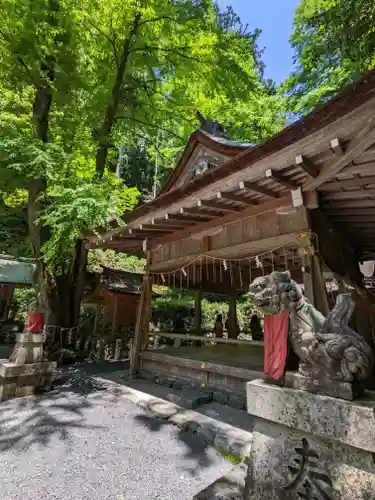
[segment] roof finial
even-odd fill
[[[218,122],[214,120],[208,120],[201,114],[199,110],[197,110],[196,113],[196,117],[200,123],[200,129],[205,132],[211,135],[218,137],[223,137],[224,135],[224,127]]]

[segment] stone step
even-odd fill
[[[212,398],[212,393],[206,392],[190,389],[186,389],[184,390],[176,391],[172,391],[167,394],[166,397],[167,400],[173,403],[188,409],[195,409],[202,405],[206,404],[210,402]]]
[[[234,468],[203,490],[193,497],[193,500],[244,500],[245,490],[245,482],[247,471],[245,464],[242,464]]]
[[[179,405],[190,409],[194,409],[213,400],[222,405],[226,405],[236,409],[242,410],[246,410],[246,398],[240,394],[234,393],[233,394],[220,390],[217,388],[208,386],[203,389],[198,385],[194,383],[186,381],[178,380],[175,378],[162,375],[157,375],[146,372],[141,373],[142,378],[161,386],[168,387],[175,391],[181,391],[185,394],[182,396],[175,392],[172,392],[169,400]],[[185,397],[188,393],[190,394]]]

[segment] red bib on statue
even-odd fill
[[[42,313],[29,313],[28,315],[27,322],[27,326],[26,328],[27,332],[32,333],[39,333],[43,330],[44,324],[44,314]]]
[[[280,313],[279,315],[273,316],[264,316],[264,375],[278,380],[282,377],[284,373],[287,355],[287,344],[289,324],[289,313]]]

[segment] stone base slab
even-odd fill
[[[351,402],[292,389],[269,385],[260,380],[247,383],[248,411],[255,420],[245,497],[246,500],[295,500],[301,498],[321,500],[373,500],[375,492],[375,394],[368,394],[362,399]]]
[[[22,365],[13,363],[6,360],[0,360],[0,401],[4,401],[12,398],[28,396],[36,393],[51,389],[53,370],[57,363],[49,362],[44,362]]]
[[[324,395],[351,401],[364,395],[363,386],[357,382],[352,383],[346,382],[335,381],[326,377],[322,376],[318,378],[312,378],[304,376],[296,372],[287,372],[285,375],[285,386],[291,388],[306,391],[311,393]]]

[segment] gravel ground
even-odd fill
[[[0,477],[1,481],[0,498],[6,500],[41,500],[45,499],[110,500],[191,500],[194,495],[233,467],[210,448],[206,448],[200,438],[157,419],[149,417],[144,411],[87,379],[78,376],[64,383],[47,395],[14,400],[0,404]]]

